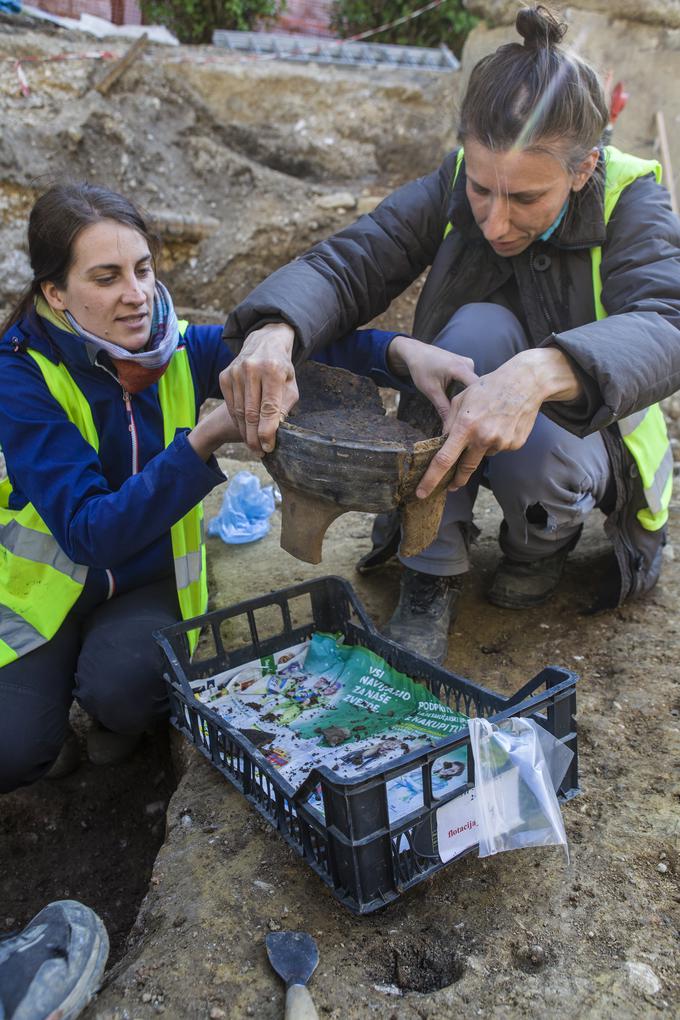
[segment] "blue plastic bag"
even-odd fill
[[[228,483],[219,514],[208,522],[208,535],[220,537],[227,544],[242,544],[257,540],[267,534],[270,529],[269,519],[275,508],[275,495],[273,485],[262,488],[259,479],[252,473],[244,470],[237,473]]]

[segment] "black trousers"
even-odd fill
[[[116,597],[84,613],[75,606],[53,639],[39,648],[0,669],[0,794],[34,782],[47,772],[58,755],[66,734],[70,707],[74,697],[86,712],[112,731],[127,734],[140,733],[167,715],[168,706],[162,674],[163,656],[152,636],[154,630],[181,620],[174,578],[168,578]]]

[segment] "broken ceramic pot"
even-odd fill
[[[312,563],[321,562],[323,537],[332,521],[347,511],[382,512],[400,508],[402,521],[401,553],[407,556],[416,555],[436,539],[451,473],[447,475],[429,497],[420,501],[414,493],[431,459],[444,442],[444,437],[429,438],[411,425],[386,414],[378,390],[370,380],[339,369],[309,362],[298,373],[300,400],[290,417],[278,428],[276,449],[262,461],[277,483],[282,495],[281,547],[299,559]]]

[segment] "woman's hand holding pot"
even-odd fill
[[[567,357],[558,348],[546,347],[521,352],[494,371],[476,379],[451,400],[444,426],[446,442],[433,458],[417,490],[418,498],[427,497],[453,465],[458,465],[449,488],[457,489],[465,485],[484,457],[503,451],[520,449],[527,440],[542,404],[547,401],[570,401],[580,395],[580,383]]]

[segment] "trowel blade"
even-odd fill
[[[265,941],[268,957],[273,968],[286,984],[287,988],[296,984],[306,985],[314,971],[319,961],[318,949],[314,938],[306,932],[281,931],[267,934]]]

